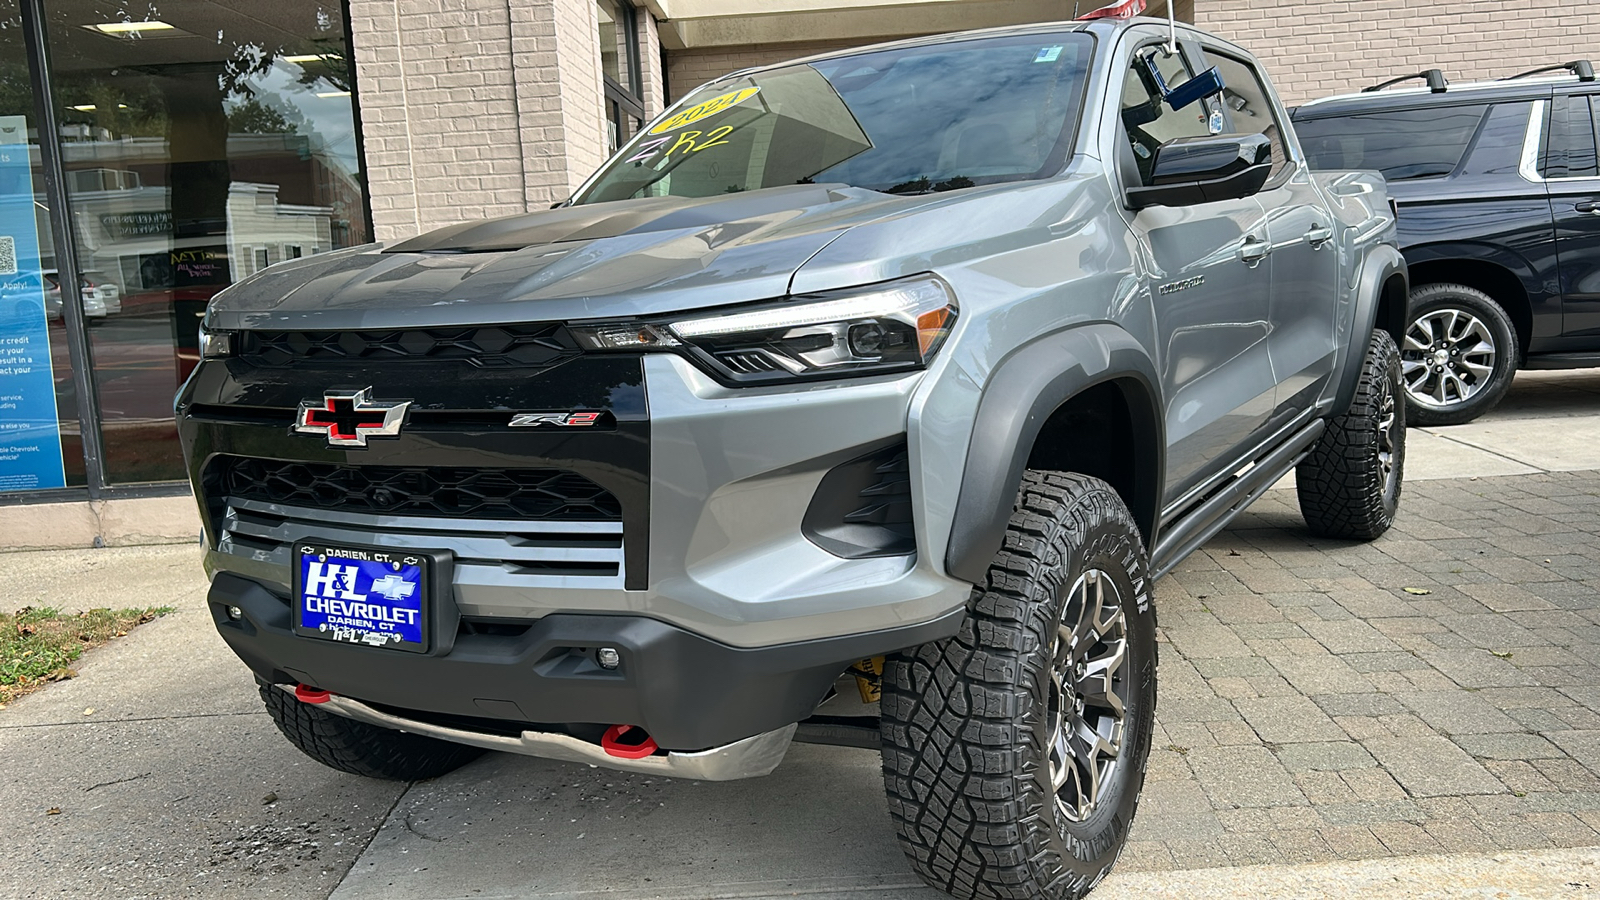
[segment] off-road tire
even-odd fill
[[[1495,345],[1495,360],[1485,384],[1466,400],[1453,403],[1442,409],[1424,405],[1406,392],[1407,420],[1413,426],[1434,426],[1463,424],[1485,414],[1498,404],[1512,383],[1520,356],[1517,332],[1506,311],[1487,294],[1474,288],[1458,284],[1440,283],[1421,286],[1409,294],[1407,334],[1411,334],[1413,326],[1420,318],[1446,310],[1458,310],[1479,320],[1487,329]],[[1412,343],[1402,341],[1408,349],[1404,356],[1419,357],[1423,355]]]
[[[1156,665],[1155,619],[1147,557],[1136,524],[1120,497],[1104,481],[1076,474],[1027,471],[1002,545],[958,635],[889,656],[885,669],[881,705],[882,758],[890,810],[902,849],[925,882],[959,898],[1027,898],[1031,900],[1075,900],[1090,891],[1110,869],[1125,843],[1143,782],[1154,720]],[[1068,822],[1050,784],[1048,722],[1053,640],[1069,588],[1094,567],[1118,589],[1127,629],[1123,745],[1102,803],[1079,822]]]
[[[280,687],[258,682],[263,702],[276,725],[288,740],[309,757],[331,768],[356,775],[385,780],[411,781],[437,777],[452,771],[480,756],[484,750],[380,727],[324,711],[301,701]]]
[[[1372,333],[1353,401],[1347,412],[1331,420],[1313,448],[1296,469],[1296,485],[1300,509],[1309,528],[1319,536],[1370,541],[1389,529],[1398,510],[1404,471],[1407,405],[1401,399],[1403,392],[1398,348],[1389,334],[1380,330]],[[1388,451],[1393,470],[1384,466],[1382,453]],[[1385,421],[1391,414],[1395,420],[1385,428]]]

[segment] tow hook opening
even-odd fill
[[[656,743],[642,727],[618,724],[607,728],[601,740],[601,746],[605,753],[613,757],[623,759],[640,759],[654,755],[659,748]]]
[[[310,687],[304,684],[297,684],[295,690],[296,699],[302,702],[310,704],[320,704],[328,702],[331,698],[331,693],[327,691]]]

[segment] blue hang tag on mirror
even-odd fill
[[[1221,92],[1225,86],[1218,69],[1214,67],[1177,86],[1164,91],[1164,98],[1172,110],[1181,109],[1208,96]]]

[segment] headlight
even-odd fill
[[[203,359],[220,358],[232,356],[235,348],[234,341],[235,336],[233,332],[209,330],[202,324],[199,329],[198,341],[200,354]]]
[[[594,350],[625,350],[682,349],[725,379],[741,383],[761,383],[895,372],[923,367],[934,355],[949,333],[958,311],[950,288],[937,278],[926,276],[826,298],[792,301],[784,305],[682,319],[662,325],[605,325],[572,329],[582,344]]]

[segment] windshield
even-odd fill
[[[1076,125],[1093,42],[1087,34],[1066,32],[978,39],[861,54],[780,68],[722,81],[695,91],[665,119],[638,135],[612,159],[574,203],[668,196],[701,197],[801,183],[840,183],[890,193],[918,193],[1048,176],[1061,166]]]

